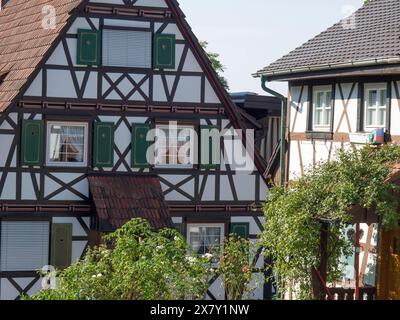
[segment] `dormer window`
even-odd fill
[[[313,103],[312,108],[313,127],[313,131],[330,131],[331,127],[333,103],[332,102],[332,86],[320,86],[313,88]]]
[[[387,83],[384,84],[371,84],[365,85],[364,94],[364,127],[365,131],[370,131],[374,129],[381,128],[386,128],[387,100]]]

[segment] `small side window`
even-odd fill
[[[332,99],[332,88],[329,86],[324,86],[322,87],[315,87],[313,94],[313,104],[312,108],[313,120],[313,131],[330,131],[331,129],[333,104]]]
[[[365,85],[364,96],[364,131],[372,131],[379,128],[386,128],[387,100],[387,84],[371,84]]]

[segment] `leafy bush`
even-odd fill
[[[267,252],[275,260],[274,268],[280,279],[277,284],[282,294],[292,289],[299,298],[308,299],[312,297],[311,269],[318,266],[320,261],[320,239],[321,221],[330,222],[328,245],[328,282],[337,280],[341,273],[342,269],[340,256],[350,256],[350,243],[345,240],[343,233],[345,226],[351,222],[351,217],[348,212],[352,206],[357,205],[367,209],[375,208],[381,217],[384,226],[388,228],[396,227],[400,218],[398,211],[398,198],[395,193],[399,191],[399,186],[385,182],[393,164],[400,160],[400,146],[385,146],[378,148],[367,146],[359,150],[340,151],[336,156],[336,160],[318,164],[315,168],[309,169],[303,177],[296,181],[287,189],[278,188],[272,189],[264,209],[265,215],[265,229],[262,234],[261,241]],[[293,289],[288,285],[293,279],[297,283]]]
[[[166,229],[157,232],[152,230],[147,221],[135,218],[120,229],[104,238],[108,243],[112,243],[112,248],[104,246],[89,249],[84,258],[63,271],[57,273],[57,289],[43,290],[31,297],[25,297],[25,299],[42,300],[171,300],[188,298],[195,299],[203,298],[208,287],[209,280],[212,276],[211,265],[211,259],[207,256],[203,257],[191,253],[183,236],[174,230]]]

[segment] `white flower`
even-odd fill
[[[100,273],[96,275],[98,276],[96,277],[101,277],[103,275]]]
[[[164,246],[160,245],[161,246],[157,246],[156,249],[158,251],[164,249]]]
[[[213,257],[213,255],[209,253],[207,253],[202,256],[202,257],[206,259],[212,259]]]
[[[195,261],[198,260],[194,257],[188,256],[190,257],[186,257],[186,260],[190,262],[191,263],[197,262]]]
[[[210,272],[213,272],[216,271],[212,268],[209,269]]]
[[[178,235],[177,237],[176,235],[174,238],[174,241],[178,241],[179,239]]]
[[[96,275],[92,275],[92,278],[96,278],[97,276]]]

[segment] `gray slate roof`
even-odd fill
[[[378,60],[373,64],[394,63],[400,63],[400,0],[370,0],[370,2],[362,7],[354,14],[355,28],[343,27],[348,24],[348,20],[343,20],[334,25],[296,49],[258,72],[257,75],[266,74],[268,75],[298,72],[303,69],[313,69],[315,68],[320,70],[343,66],[349,64],[361,64],[359,63],[372,64],[370,60]]]

